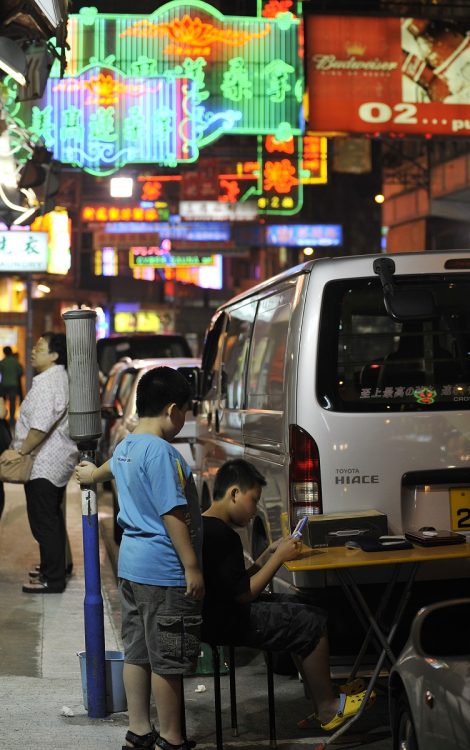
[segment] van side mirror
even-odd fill
[[[201,389],[200,387],[201,383],[201,370],[197,367],[178,367],[177,371],[187,380],[191,389],[191,395],[193,399],[198,400],[202,397],[200,395]]]
[[[373,263],[373,270],[379,277],[383,288],[384,304],[388,315],[393,319],[399,322],[406,320],[418,320],[429,319],[436,316],[436,310],[432,293],[427,290],[409,289],[399,288],[394,282],[395,263],[392,258],[376,258]]]

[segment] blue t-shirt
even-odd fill
[[[201,561],[202,529],[200,512],[196,489],[190,468],[179,452],[164,439],[148,434],[130,434],[116,447],[110,464],[118,489],[119,506],[118,523],[124,529],[119,553],[118,572],[119,577],[139,583],[163,586],[185,586],[184,569],[163,523],[162,516],[177,506],[186,508],[185,517],[192,543],[199,561]]]

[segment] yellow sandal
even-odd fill
[[[361,692],[365,690],[365,681],[361,678],[356,678],[351,681],[339,686],[340,693],[347,695],[353,695]],[[312,724],[318,724],[318,718],[316,713],[312,713],[297,723],[298,728],[303,729],[311,728]]]
[[[365,689],[364,691],[352,695],[340,694],[340,706],[338,712],[329,722],[320,725],[323,730],[328,731],[334,730],[338,728],[350,718],[358,713],[363,703],[366,693]],[[376,695],[373,690],[367,702],[366,710],[370,708],[375,701]]]

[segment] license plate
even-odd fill
[[[466,487],[454,488],[450,490],[451,527],[453,531],[470,532],[470,488]]]

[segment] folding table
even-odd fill
[[[386,657],[392,666],[396,660],[391,644],[404,612],[419,566],[424,563],[429,562],[470,558],[470,543],[430,547],[421,547],[415,546],[411,549],[370,552],[342,547],[328,547],[310,548],[304,544],[300,558],[285,563],[285,567],[292,572],[303,572],[308,571],[323,572],[330,570],[334,572],[347,599],[363,624],[366,634],[351,672],[351,680],[355,676],[364,656],[370,639],[374,638],[379,645],[377,661],[367,688],[366,697],[358,713],[347,721],[322,743],[316,746],[316,750],[332,743],[356,721],[360,718],[379,675]],[[372,612],[363,595],[359,584],[354,578],[350,569],[391,565],[391,573],[389,581],[384,587],[376,612]],[[387,632],[380,624],[380,617],[387,605],[398,580],[401,569],[405,571],[405,581],[392,622]]]

